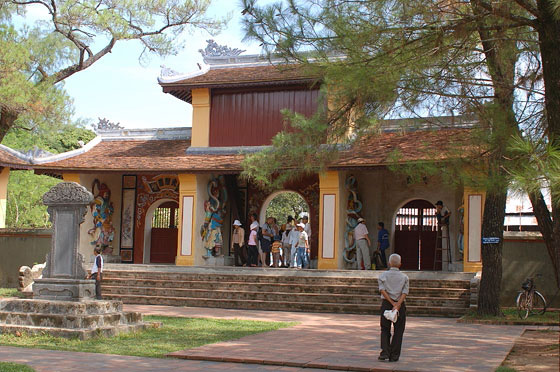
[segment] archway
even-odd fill
[[[402,262],[401,270],[441,270],[441,262],[437,263],[434,268],[434,257],[436,244],[437,230],[437,221],[435,215],[436,211],[435,207],[431,202],[420,199],[416,199],[408,202],[398,209],[395,219],[395,232],[394,236],[395,244],[395,253],[401,254]]]
[[[261,224],[265,222],[265,220],[268,216],[275,217],[280,225],[284,224],[287,220],[288,215],[297,219],[305,215],[309,217],[310,211],[309,206],[302,195],[294,191],[282,190],[273,193],[267,197],[263,203],[260,213],[259,220]]]
[[[174,263],[176,254],[178,231],[177,226],[178,220],[177,218],[178,204],[175,200],[169,199],[160,199],[152,204],[146,212],[144,234],[144,263]]]

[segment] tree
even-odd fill
[[[38,175],[31,171],[11,171],[8,185],[7,212],[6,225],[11,228],[40,228],[50,226],[49,218],[46,207],[42,202],[42,196],[52,187],[61,181],[47,175]],[[86,143],[95,137],[95,133],[85,128],[84,122],[59,124],[55,126],[50,123],[41,122],[32,130],[12,128],[3,139],[2,144],[21,151],[29,151],[33,152],[39,149],[55,154],[80,148],[80,141]]]
[[[133,1],[91,0],[86,1],[68,0],[0,0],[0,142],[13,125],[29,126],[28,122],[41,117],[49,117],[54,121],[71,104],[60,83],[77,72],[87,69],[111,51],[119,41],[138,40],[144,48],[141,57],[147,52],[163,56],[176,53],[181,47],[175,40],[178,35],[193,28],[205,29],[211,32],[219,30],[223,24],[223,20],[213,20],[204,16],[211,0],[137,0]],[[24,15],[27,7],[41,7],[48,13],[49,19],[16,28],[14,18],[18,15]]]
[[[295,192],[284,192],[277,195],[270,203],[266,211],[267,216],[275,217],[280,225],[286,222],[288,216],[292,216],[293,218],[297,219],[305,212],[309,213],[307,204],[301,195]]]
[[[481,123],[470,139],[472,147],[483,150],[467,159],[460,157],[444,163],[428,164],[422,169],[426,172],[442,167],[461,183],[485,188],[487,192],[483,222],[483,236],[503,237],[503,228],[507,188],[520,164],[526,161],[528,155],[513,151],[511,144],[519,139],[533,141],[548,136],[546,140],[554,142],[552,133],[560,120],[549,113],[550,109],[560,114],[560,105],[556,106],[560,81],[557,75],[560,70],[558,19],[555,15],[560,8],[560,2],[547,0],[522,0],[494,2],[484,0],[458,1],[435,0],[431,1],[346,1],[342,0],[290,1],[259,7],[253,0],[243,2],[247,36],[258,40],[269,55],[280,56],[287,61],[300,63],[311,72],[322,76],[332,110],[323,122],[323,138],[332,143],[344,138],[349,129],[359,138],[377,132],[380,119],[402,116],[418,116],[450,114],[475,114]],[[483,271],[478,313],[500,315],[499,298],[501,275],[501,239],[499,244],[482,246]],[[535,211],[554,266],[558,273],[558,241],[553,234],[560,234],[560,218],[553,218],[559,226],[551,228],[551,235],[543,232],[551,216],[540,218],[536,206]],[[288,148],[290,141],[284,140],[282,149],[272,148],[271,154],[299,154]],[[261,159],[254,157],[247,162],[249,173]],[[321,151],[323,147],[316,145],[307,154]],[[302,162],[321,158],[317,156],[297,159]],[[551,74],[544,60],[557,68]],[[552,214],[560,212],[560,204],[555,203]],[[282,133],[283,138],[292,134]]]

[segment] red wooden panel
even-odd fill
[[[213,90],[212,95],[210,121],[210,146],[220,147],[231,146],[252,146],[269,145],[273,136],[284,129],[283,120],[281,110],[288,109],[309,116],[315,112],[318,104],[319,90],[315,89],[310,90],[299,87],[292,87],[284,90],[236,91],[232,90]]]
[[[151,228],[151,237],[150,260],[151,263],[174,263],[177,250],[178,234],[178,228]]]
[[[395,252],[401,256],[401,270],[418,270],[419,240],[419,231],[401,231],[397,230],[395,233]]]
[[[441,262],[438,263],[436,267],[434,267],[434,259],[437,231],[420,231],[420,237],[421,251],[420,266],[421,270],[441,270]]]

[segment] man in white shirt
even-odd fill
[[[357,259],[358,270],[362,269],[362,262],[363,260],[364,270],[371,270],[371,259],[369,251],[369,247],[371,244],[368,234],[368,230],[365,224],[365,219],[359,218],[356,226],[354,230],[354,238],[356,243],[356,247]]]
[[[300,233],[296,227],[293,227],[288,235],[288,239],[291,246],[290,263],[290,267],[294,268],[297,267],[296,257],[297,253],[297,244],[299,240],[299,237]]]
[[[102,278],[103,264],[103,258],[101,255],[101,249],[97,247],[94,250],[94,254],[95,256],[91,271],[90,279],[94,279],[95,283],[96,299],[100,300],[102,299],[101,292],[101,286],[100,286]]]
[[[394,362],[398,361],[401,351],[402,342],[406,321],[406,307],[404,301],[409,292],[409,278],[399,270],[401,263],[401,256],[397,254],[392,254],[389,258],[389,263],[390,269],[382,273],[378,279],[379,290],[382,297],[380,327],[381,325],[381,353],[377,360]],[[383,315],[386,310],[398,310],[398,318],[394,324]],[[391,324],[393,324],[394,332],[391,340]]]

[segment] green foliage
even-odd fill
[[[37,175],[30,171],[11,171],[8,186],[8,192],[6,218],[6,226],[13,228],[37,228],[50,226],[49,217],[45,207],[42,202],[42,196],[52,187],[61,181],[45,175]],[[88,142],[95,137],[95,133],[83,127],[80,123],[76,125],[69,124],[53,126],[44,122],[32,130],[27,130],[15,128],[9,131],[1,143],[7,146],[22,151],[32,150],[38,148],[54,153],[59,153],[72,150],[80,147],[78,141]]]
[[[309,213],[309,208],[302,196],[295,192],[282,192],[275,197],[270,203],[266,211],[266,216],[275,217],[280,225],[287,221],[287,217],[291,216],[297,219],[305,212]]]
[[[145,316],[144,320],[148,322],[162,322],[163,326],[159,328],[151,328],[137,333],[123,334],[109,338],[99,337],[83,341],[78,339],[66,339],[43,335],[32,336],[26,335],[20,337],[4,334],[0,335],[0,345],[57,350],[86,352],[164,358],[169,353],[185,349],[198,347],[206,344],[232,340],[254,334],[276,330],[295,325],[295,322],[269,322],[234,319],[218,319],[178,318],[159,316]]]
[[[150,53],[162,56],[176,54],[185,44],[176,42],[178,35],[197,28],[206,30],[211,33],[220,30],[224,24],[224,20],[209,19],[205,15],[211,0],[188,1],[184,0],[129,0],[116,2],[111,0],[89,1],[65,0],[55,1],[32,1],[0,0],[0,141],[12,126],[34,127],[33,122],[42,119],[55,123],[66,120],[71,112],[71,101],[59,83],[75,73],[88,68],[112,50],[119,41],[138,40],[144,48],[140,58],[146,58]],[[41,8],[48,15],[45,19],[33,20],[26,17],[27,7]],[[15,21],[16,14],[22,17]]]
[[[25,296],[26,295],[21,292],[16,289],[18,288],[1,288],[0,286],[0,298],[5,297],[13,297],[24,298]]]
[[[0,362],[0,371],[3,372],[34,372],[36,371],[32,368],[25,365],[21,364],[6,362]]]

